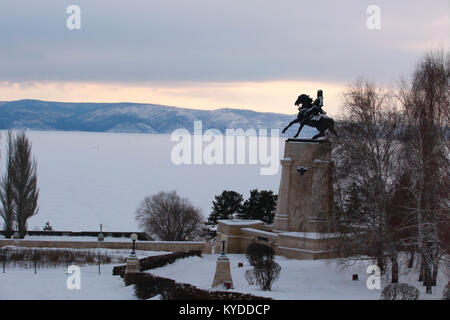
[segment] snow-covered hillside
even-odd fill
[[[0,102],[0,130],[15,128],[25,128],[35,130],[52,130],[75,131],[136,133],[171,133],[174,129],[184,128],[192,132],[194,120],[202,120],[204,129],[217,129],[223,131],[228,128],[233,129],[241,128],[245,130],[253,128],[281,129],[294,119],[297,110],[293,107],[293,114],[289,115],[273,113],[261,113],[248,110],[230,109],[221,109],[208,111],[182,108],[151,104],[123,103],[72,103],[52,102],[36,100],[17,100],[19,101]],[[315,130],[306,126],[303,130],[312,136]],[[297,128],[290,128],[289,132],[292,136]]]

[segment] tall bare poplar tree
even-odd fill
[[[36,162],[31,153],[31,144],[26,135],[25,132],[22,131],[17,134],[13,140],[13,151],[11,161],[12,165],[11,172],[11,177],[15,209],[15,215],[20,239],[25,237],[27,229],[27,220],[38,212],[38,207],[37,202],[39,194],[39,190],[37,186],[37,177]]]
[[[14,231],[15,217],[15,211],[13,190],[12,177],[12,167],[13,143],[13,136],[10,130],[7,135],[6,158],[6,166],[5,171],[1,178],[0,183],[0,200],[1,204],[0,211],[0,215],[4,222],[4,234],[6,238],[11,238]]]
[[[449,115],[450,79],[450,54],[442,52],[427,53],[424,58],[417,66],[410,84],[404,83],[399,97],[403,105],[406,124],[406,129],[403,136],[403,166],[408,168],[412,179],[408,189],[414,197],[409,205],[409,209],[413,214],[417,222],[417,234],[415,240],[421,259],[421,272],[419,280],[423,280],[427,293],[431,293],[437,277],[439,264],[444,249],[448,250],[448,231],[450,218],[449,213],[450,178],[449,143],[449,129],[450,119]]]

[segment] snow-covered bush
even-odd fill
[[[380,299],[383,300],[417,300],[419,296],[419,290],[415,287],[411,285],[404,283],[391,283],[383,289]]]
[[[269,246],[261,244],[255,243],[251,243],[248,247],[246,253],[246,257],[249,262],[250,265],[254,267],[257,265],[266,261],[273,261],[275,253],[273,248]]]
[[[255,285],[256,283],[256,281],[254,273],[254,269],[250,269],[245,271],[245,278],[247,281],[249,285]]]
[[[281,269],[280,265],[274,261],[275,253],[273,248],[269,246],[261,244],[256,243],[252,243],[247,247],[246,257],[253,269],[245,271],[245,277],[250,286],[255,284],[259,285],[262,290],[266,291],[270,291],[273,283],[278,279]]]
[[[272,285],[279,277],[281,269],[280,265],[273,260],[268,260],[258,263],[260,264],[255,265],[253,269],[247,270],[245,273],[245,277],[249,285],[258,285],[262,290],[267,291],[271,291]]]

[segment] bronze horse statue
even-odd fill
[[[289,125],[285,127],[282,133],[285,133],[287,129],[291,126],[296,123],[300,123],[298,131],[294,138],[297,138],[301,131],[304,125],[307,125],[315,128],[320,132],[311,138],[314,139],[324,136],[327,129],[335,135],[338,136],[334,128],[334,120],[326,115],[319,115],[319,113],[312,104],[313,100],[306,94],[301,94],[298,98],[295,103],[296,106],[302,105],[298,108],[299,112],[296,119],[289,123]],[[309,114],[314,114],[315,113],[316,120],[314,117],[310,117]]]

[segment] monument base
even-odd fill
[[[131,254],[127,259],[125,274],[132,273],[137,273],[141,271],[138,257],[135,255]]]
[[[337,255],[336,244],[340,235],[336,233],[333,224],[334,217],[333,180],[334,164],[331,157],[332,147],[330,141],[326,140],[298,139],[288,139],[285,144],[284,158],[280,160],[282,168],[276,213],[273,225],[268,226],[257,220],[218,220],[217,240],[223,235],[227,235],[227,253],[245,253],[250,243],[259,243],[272,247],[277,255],[295,259],[316,259],[331,258]]]
[[[215,274],[212,286],[212,288],[216,287],[220,285],[224,285],[226,282],[231,283],[231,288],[233,288],[233,284],[231,275],[230,266],[230,262],[227,256],[222,255],[218,257],[217,261],[217,265]]]

